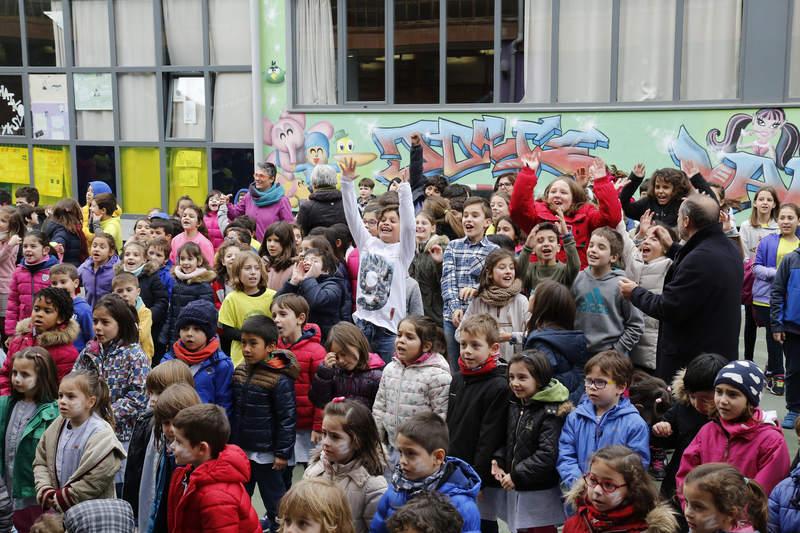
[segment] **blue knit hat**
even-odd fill
[[[720,384],[725,384],[733,387],[742,392],[747,398],[750,404],[755,407],[759,406],[761,395],[765,381],[765,377],[758,365],[751,361],[745,360],[731,362],[719,371],[714,383],[715,387]]]
[[[217,333],[217,328],[218,314],[214,304],[206,300],[196,300],[189,303],[180,310],[176,323],[176,330],[179,332],[181,328],[191,325],[195,325],[204,331],[208,341],[211,341]]]

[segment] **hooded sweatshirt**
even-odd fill
[[[579,273],[572,287],[572,293],[575,298],[577,311],[575,323],[576,328],[583,331],[587,339],[589,352],[593,354],[604,350],[613,349],[625,355],[629,354],[636,345],[644,330],[644,318],[641,312],[622,296],[617,282],[626,275],[623,271],[614,269],[598,278],[593,275],[591,269],[587,268]]]

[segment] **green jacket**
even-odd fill
[[[32,466],[39,441],[48,427],[59,415],[57,404],[54,400],[53,402],[40,404],[32,417],[26,425],[23,431],[23,435],[19,438],[12,476],[12,498],[36,498],[36,493]],[[2,396],[0,400],[0,472],[5,472],[5,441],[6,431],[15,400],[10,396]]]

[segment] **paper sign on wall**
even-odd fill
[[[64,189],[64,183],[65,155],[62,150],[52,150],[40,148],[34,148],[34,181],[42,196],[58,197],[62,196]]]
[[[200,151],[186,150],[181,150],[177,152],[175,166],[183,168],[199,168],[202,166],[202,162],[201,158],[202,154]]]
[[[0,182],[7,183],[24,184],[29,185],[28,147],[0,146]]]
[[[75,106],[75,110],[113,110],[112,91],[112,82],[110,73],[103,73],[99,74],[74,74]]]

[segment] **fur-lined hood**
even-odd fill
[[[675,533],[679,531],[679,527],[673,509],[665,502],[661,502],[645,516],[645,521],[648,525],[647,533]],[[579,506],[578,502],[585,492],[586,486],[583,478],[579,478],[565,496],[567,503],[577,510]]]
[[[205,271],[193,277],[188,278],[184,279],[177,276],[174,272],[180,267],[176,264],[172,269],[172,274],[178,282],[182,282],[187,284],[208,283],[212,282],[216,277],[216,272],[212,269],[205,269]]]
[[[678,402],[685,405],[690,405],[689,394],[684,385],[684,378],[686,371],[685,367],[676,373],[671,385],[671,392],[674,399]]]
[[[71,344],[77,339],[80,332],[80,326],[74,319],[70,319],[70,321],[65,325],[52,330],[39,333],[36,337],[37,342],[39,346],[44,347]],[[17,335],[25,335],[32,334],[31,318],[27,318],[17,323],[15,331]]]
[[[152,261],[145,261],[143,269],[140,275],[148,276],[158,272],[158,270],[161,268]],[[114,265],[114,271],[115,275],[122,273],[124,270],[124,266],[122,260]]]

